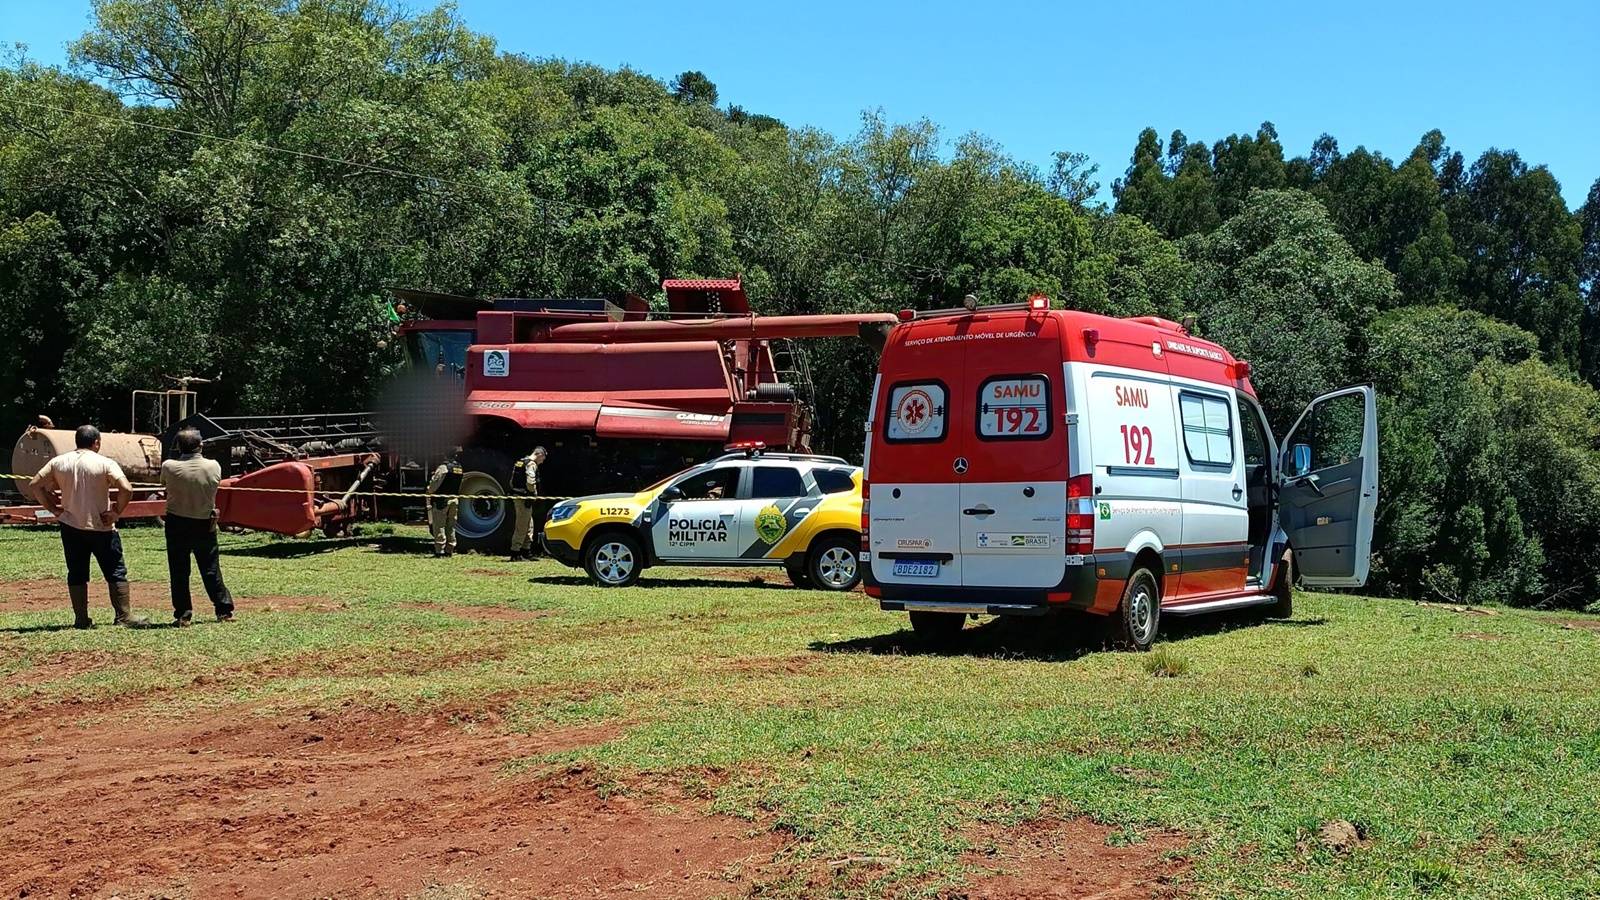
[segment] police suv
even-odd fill
[[[567,565],[584,568],[599,586],[625,586],[634,583],[644,569],[652,565],[783,566],[795,586],[850,591],[860,580],[858,557],[862,471],[838,457],[766,452],[760,441],[730,445],[731,452],[676,474],[637,493],[604,494],[566,500],[551,509],[540,538],[547,554]]]

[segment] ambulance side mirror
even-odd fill
[[[1309,444],[1297,443],[1292,446],[1292,463],[1293,469],[1290,475],[1295,476],[1301,475],[1310,471],[1312,463],[1312,449]]]
[[[676,502],[684,499],[684,494],[681,488],[677,486],[672,486],[665,489],[660,496],[663,501],[668,502]]]

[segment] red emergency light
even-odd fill
[[[724,450],[730,452],[738,452],[742,451],[751,456],[755,456],[765,450],[767,446],[766,441],[756,440],[741,441],[732,442],[725,445]]]
[[[1245,380],[1250,378],[1252,367],[1248,361],[1242,360],[1236,360],[1233,367],[1236,379]]]
[[[1036,294],[1029,297],[1029,309],[1037,311],[1048,310],[1051,302],[1047,296],[1040,294]]]
[[[1085,328],[1082,332],[1084,342],[1086,346],[1091,349],[1100,341],[1100,331],[1096,328]]]
[[[912,321],[916,315],[916,310],[907,308],[909,309],[903,309],[898,312],[898,319],[902,322]]]

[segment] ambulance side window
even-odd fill
[[[815,469],[813,475],[820,491],[825,494],[846,493],[854,489],[854,483],[851,472],[839,469]]]
[[[1245,401],[1240,400],[1240,421],[1244,458],[1247,466],[1260,466],[1268,463],[1267,450],[1259,418],[1253,408],[1246,406]]]
[[[808,494],[801,475],[796,469],[790,466],[755,466],[752,472],[750,499],[788,498],[804,496]]]
[[[1184,391],[1180,395],[1180,414],[1183,427],[1185,447],[1191,464],[1210,467],[1231,468],[1233,464],[1232,417],[1229,403],[1224,398]]]
[[[712,470],[692,476],[676,485],[682,490],[685,500],[733,499],[737,488],[739,469],[734,467],[727,467]]]
[[[890,386],[888,398],[888,414],[885,418],[884,438],[891,443],[935,442],[942,440],[946,430],[948,392],[942,382],[930,380],[919,382],[903,382]]]

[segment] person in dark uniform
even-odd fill
[[[538,553],[536,522],[533,515],[534,505],[543,501],[534,499],[540,496],[540,469],[549,454],[543,446],[537,446],[527,455],[514,463],[510,480],[509,493],[517,497],[511,502],[514,510],[514,523],[509,561],[531,558]]]
[[[435,557],[444,557],[453,555],[457,543],[456,524],[458,513],[458,501],[456,496],[460,491],[464,474],[460,459],[462,448],[458,446],[452,449],[450,456],[435,469],[428,487],[429,499],[429,523],[433,533]]]

